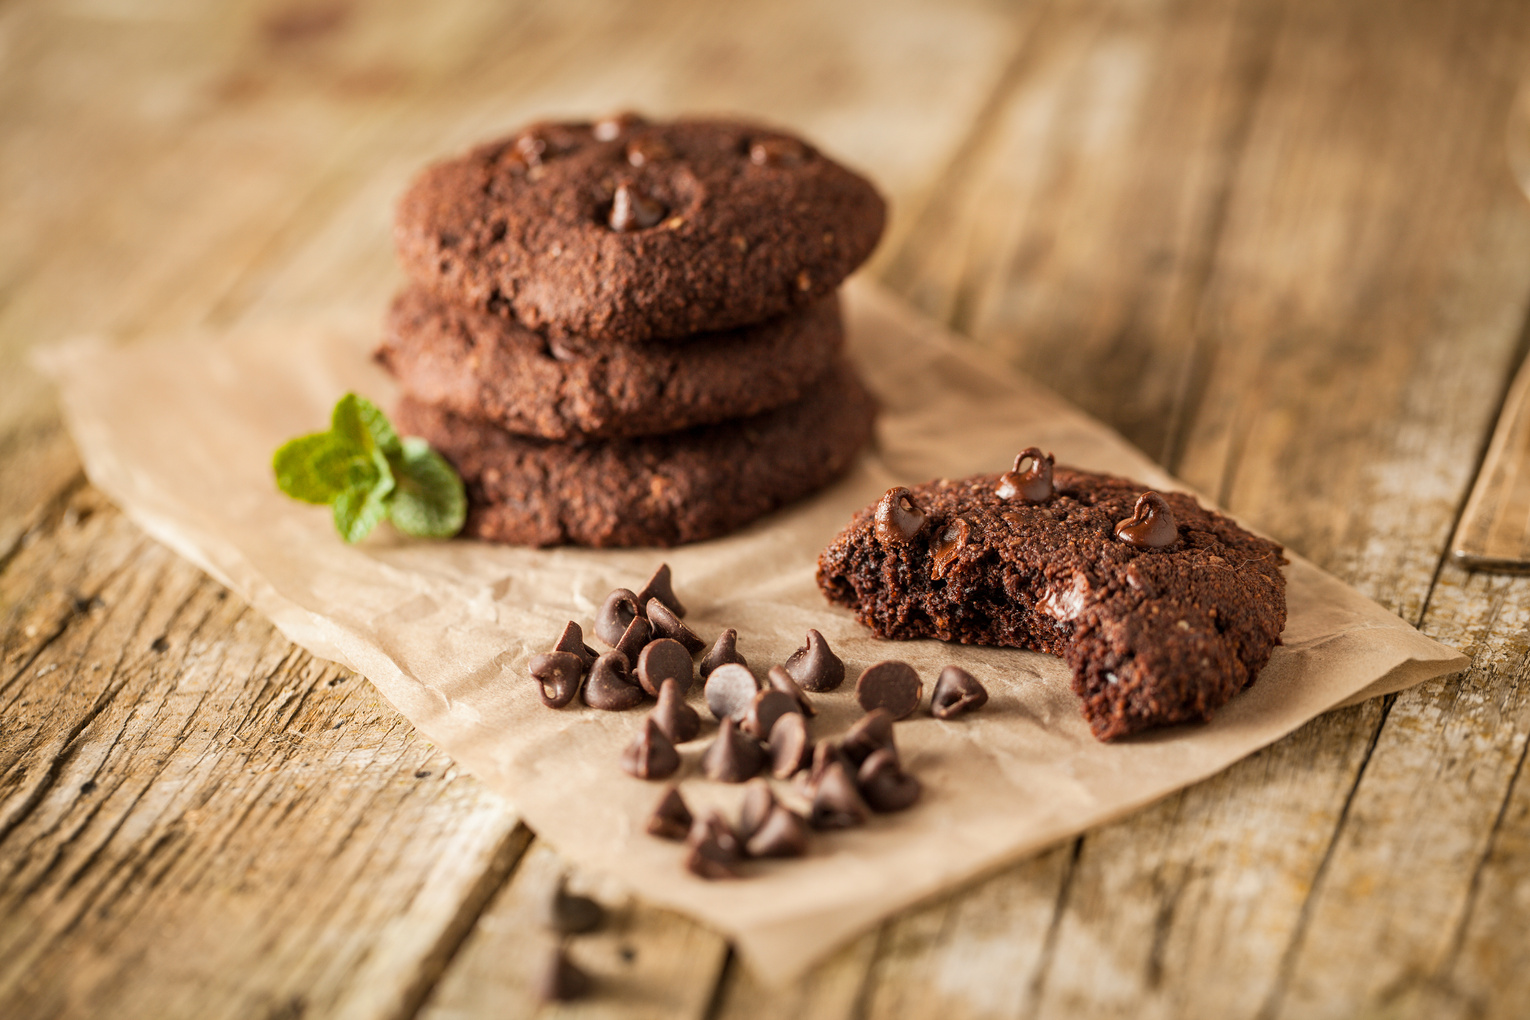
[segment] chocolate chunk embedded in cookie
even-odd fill
[[[734,120],[685,120],[657,123],[631,118],[621,122],[539,124],[424,171],[401,198],[395,228],[396,248],[407,274],[448,302],[506,315],[551,336],[623,341],[678,337],[754,324],[824,299],[873,250],[884,224],[885,204],[871,184],[793,136]]]
[[[409,396],[469,418],[488,420],[512,432],[552,439],[650,435],[756,414],[795,400],[837,363],[844,340],[836,297],[829,298],[758,325],[661,344],[608,344],[579,339],[551,340],[504,317],[448,304],[415,286],[396,296],[388,316],[385,340],[375,354]]]
[[[838,366],[794,403],[760,415],[658,436],[567,445],[527,438],[405,398],[393,418],[402,433],[422,436],[455,466],[465,481],[470,505],[464,535],[518,544],[614,546],[671,545],[722,535],[818,489],[843,473],[870,436],[874,409],[868,394],[848,366]]]
[[[886,499],[861,511],[819,558],[818,584],[831,601],[850,607],[880,638],[934,638],[966,643],[1014,646],[1061,655],[1073,671],[1073,685],[1095,737],[1111,739],[1156,726],[1206,719],[1256,677],[1280,639],[1286,618],[1282,549],[1181,493],[1148,494],[1138,482],[1056,466],[1052,474],[1053,491],[1034,503],[996,474],[890,491]],[[891,527],[887,522],[917,519],[921,527]]]

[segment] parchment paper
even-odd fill
[[[828,606],[814,585],[815,556],[857,510],[892,485],[1001,469],[1027,444],[1054,450],[1059,462],[1124,474],[1161,488],[1177,485],[1120,437],[1048,393],[992,363],[867,285],[851,285],[846,292],[851,353],[884,406],[874,449],[835,487],[728,538],[672,550],[539,550],[406,540],[385,526],[356,548],[339,541],[327,510],[290,501],[273,486],[269,462],[280,441],[326,425],[331,404],[348,388],[387,402],[394,388],[368,358],[376,327],[321,328],[309,322],[116,350],[101,342],[70,344],[48,358],[89,476],[142,527],[236,591],[300,646],[363,673],[415,726],[517,808],[530,827],[578,865],[608,873],[648,900],[687,912],[726,934],[766,981],[789,979],[840,943],[898,908],[1211,775],[1328,709],[1465,668],[1466,659],[1294,555],[1284,642],[1256,683],[1206,724],[1105,746],[1089,736],[1060,659],[1024,651],[872,640],[846,611]],[[804,859],[754,864],[746,880],[708,883],[682,870],[682,847],[647,836],[643,825],[663,786],[626,777],[617,760],[645,713],[543,708],[524,669],[530,655],[550,647],[568,618],[589,625],[603,596],[615,585],[637,588],[662,560],[671,563],[690,623],[706,640],[732,625],[757,675],[798,647],[807,628],[817,627],[846,661],[850,683],[818,699],[817,736],[839,732],[858,716],[851,687],[861,668],[884,657],[905,659],[931,683],[941,666],[960,663],[987,684],[992,700],[982,712],[945,723],[921,714],[897,726],[899,750],[926,790],[914,808],[851,831],[819,835]],[[684,794],[691,805],[737,807],[742,788],[702,780],[696,762],[714,730],[696,686],[691,695],[707,721],[702,738],[683,747]]]

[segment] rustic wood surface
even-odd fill
[[[1448,552],[1530,334],[1530,211],[1508,167],[1504,129],[1530,53],[1530,8],[1517,0],[792,1],[744,7],[666,0],[464,3],[135,0],[0,0],[0,1017],[474,1018],[531,1015],[764,1018],[939,1017],[1515,1017],[1530,1011],[1530,698],[1530,577],[1468,573]],[[421,161],[532,117],[626,108],[742,110],[797,126],[878,178],[896,211],[869,274],[1116,427],[1188,481],[1436,637],[1471,653],[1467,673],[1327,715],[1215,778],[887,922],[785,989],[762,985],[712,932],[573,875],[613,910],[606,928],[569,946],[602,990],[575,1008],[541,1007],[531,987],[552,940],[541,915],[564,866],[504,806],[419,737],[362,679],[296,650],[240,601],[140,533],[88,485],[28,350],[74,333],[102,333],[122,343],[277,314],[376,319],[398,277],[388,244],[390,202]]]

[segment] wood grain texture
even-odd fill
[[[6,637],[0,661],[0,1013],[9,1017],[114,1015],[175,1017],[267,1014],[393,1017],[419,1000],[529,838],[506,807],[423,742],[360,678],[296,650],[236,599],[142,535],[90,489],[72,496],[42,538],[25,548],[0,578]]]
[[[1530,566],[1530,366],[1522,363],[1511,385],[1485,457],[1451,543],[1451,552],[1458,564],[1468,569],[1522,570]]]
[[[1252,80],[1249,109],[1225,115],[1230,128],[1198,137],[1241,140],[1221,162],[1192,145],[1179,156],[1184,166],[1233,163],[1205,278],[1183,282],[1191,315],[1161,315],[1130,340],[1153,364],[1137,378],[1116,375],[1106,347],[1092,361],[1051,350],[1054,316],[1095,314],[1100,301],[1071,304],[1065,287],[1031,298],[1069,256],[1051,248],[1011,266],[951,258],[974,235],[979,254],[1070,230],[1062,248],[1088,250],[1094,225],[1070,204],[1098,204],[1102,186],[1127,193],[1114,207],[1175,208],[1174,194],[1132,194],[1115,162],[1089,164],[1052,138],[1042,152],[1000,147],[993,171],[974,159],[948,192],[986,195],[972,214],[940,217],[924,247],[891,264],[927,306],[961,323],[965,307],[992,310],[969,318],[978,341],[994,347],[1161,454],[1203,488],[1409,618],[1420,619],[1455,514],[1517,351],[1530,266],[1525,213],[1502,168],[1502,122],[1525,46],[1523,17],[1513,5],[1311,7],[1286,3],[1277,14],[1247,8],[1253,48],[1222,92]],[[1356,782],[1371,760],[1372,740],[1392,738],[1381,703],[1330,715],[1211,781],[1084,839],[1076,870],[1052,898],[1063,906],[1036,1007],[1018,1011],[1039,1016],[1256,1016],[1280,1009],[1292,980],[1317,986],[1289,1015],[1309,1015],[1320,1004],[1340,1016],[1386,1006],[1385,986],[1365,976],[1374,957],[1395,951],[1399,926],[1422,941],[1381,972],[1412,974],[1429,941],[1421,926],[1392,924],[1408,909],[1407,881],[1391,886],[1385,909],[1345,900],[1320,922],[1322,950],[1299,953],[1324,899],[1308,895],[1342,859],[1348,812],[1371,798]],[[1505,744],[1495,780],[1440,791],[1455,802],[1440,841],[1479,856],[1501,804],[1519,733],[1511,723],[1492,733]],[[1007,1016],[935,993],[920,966],[889,978],[930,1012]],[[1412,844],[1403,781],[1375,796],[1401,823],[1380,838],[1382,858]],[[1470,885],[1472,865],[1459,863],[1429,884],[1433,902],[1448,914]],[[1052,105],[1057,87],[1021,72],[1011,109]],[[954,926],[928,949],[929,956],[979,957],[964,926]],[[1087,168],[1041,201],[1028,181],[1064,177],[1027,161]],[[1152,232],[1124,243],[1173,249],[1173,235]],[[1417,195],[1450,191],[1446,209],[1420,208]],[[989,213],[1013,193],[1019,206],[1001,224]],[[1488,689],[1502,692],[1515,681],[1489,669]],[[1156,7],[1177,29],[1190,15]],[[932,250],[930,276],[908,272]],[[1092,333],[1076,328],[1066,339],[1088,347]],[[994,902],[988,883],[963,896]],[[1443,617],[1425,626],[1447,635]]]
[[[12,0],[0,6],[0,757],[0,1016],[482,1016],[965,1017],[1512,1016],[1524,1013],[1530,806],[1524,775],[1524,579],[1474,577],[1439,563],[1521,347],[1530,283],[1530,218],[1503,162],[1503,121],[1530,44],[1529,10],[1507,0],[1326,4],[1311,0],[1180,0],[724,5],[685,2],[345,3]],[[529,997],[523,965],[548,945],[537,914],[559,862],[350,674],[311,661],[211,582],[142,537],[83,483],[46,388],[25,364],[31,346],[77,332],[102,332],[126,341],[268,316],[375,320],[397,278],[387,240],[392,199],[422,160],[532,118],[621,107],[739,109],[798,126],[878,178],[895,211],[874,271],[897,290],[1107,421],[1206,492],[1475,659],[1467,675],[1327,716],[1212,780],[889,922],[789,989],[768,988],[726,956],[719,938],[673,915],[617,901],[613,926],[572,946],[607,992],[579,1007],[544,1010]]]
[[[0,143],[0,471],[25,473],[26,486],[0,485],[0,579],[9,586],[0,638],[22,681],[55,687],[66,701],[47,710],[22,695],[0,708],[7,818],[0,850],[6,904],[0,942],[16,951],[0,973],[0,1015],[131,1015],[412,1016],[528,839],[502,806],[420,747],[404,722],[374,698],[316,737],[304,712],[337,713],[332,697],[363,689],[340,685],[240,608],[220,590],[140,536],[87,490],[70,489],[78,471],[46,389],[25,362],[31,346],[78,332],[102,332],[125,341],[267,315],[377,319],[396,280],[387,233],[393,198],[422,161],[536,117],[638,106],[655,112],[728,107],[799,125],[861,165],[875,163],[892,194],[927,184],[1008,54],[1007,12],[999,5],[860,4],[825,14],[807,2],[733,13],[704,3],[329,4],[14,3],[0,7],[0,42],[6,49]],[[677,917],[632,910],[629,929],[659,945],[622,988],[663,987],[648,1012],[683,1002],[698,1015],[711,1000],[723,957],[718,938]],[[110,570],[116,627],[95,637],[107,649],[148,644],[102,676],[58,667],[32,678],[33,643],[58,650],[82,625],[71,597],[43,569],[66,546],[71,570]],[[138,748],[172,746],[171,769],[112,779],[116,799],[77,806],[71,752],[112,705],[139,721]],[[166,670],[153,606],[174,594],[159,614],[196,616],[196,680]],[[493,949],[466,952],[434,1009],[472,991],[496,962]],[[66,543],[71,498],[111,525]],[[47,810],[90,814],[89,841],[58,828]],[[217,686],[218,697],[160,696],[165,685]],[[904,129],[891,135],[878,128],[895,110]]]
[[[1522,692],[1530,643],[1530,606],[1525,579],[1472,574],[1448,566],[1434,586],[1423,627],[1472,655],[1472,667],[1463,676],[1426,684],[1399,694],[1381,730],[1290,951],[1285,978],[1264,1014],[1279,1017],[1337,1017],[1351,1015],[1355,1003],[1399,1017],[1493,1015],[1494,988],[1457,986],[1450,976],[1460,959],[1469,912],[1480,893],[1477,873],[1483,868],[1513,785],[1522,769],[1530,726],[1530,704]],[[1374,947],[1362,966],[1349,946]]]

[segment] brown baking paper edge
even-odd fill
[[[854,512],[893,485],[1000,469],[1032,443],[1055,452],[1059,462],[1127,475],[1159,488],[1181,487],[1114,432],[978,353],[867,284],[846,291],[850,351],[883,406],[874,448],[834,487],[727,538],[671,550],[543,550],[406,540],[385,526],[354,548],[337,539],[327,510],[289,501],[272,484],[270,454],[287,437],[325,427],[331,405],[347,389],[387,402],[394,387],[366,356],[375,337],[371,324],[286,324],[121,348],[82,340],[51,351],[43,360],[59,383],[67,417],[90,479],[144,529],[237,592],[297,644],[365,675],[421,732],[511,803],[534,831],[579,866],[603,872],[651,902],[682,910],[727,935],[764,981],[791,979],[845,940],[896,910],[1216,773],[1329,709],[1463,669],[1468,661],[1302,559],[1292,555],[1285,639],[1256,683],[1206,724],[1104,746],[1089,736],[1060,659],[1020,650],[873,640],[846,611],[828,606],[814,584],[815,557]],[[588,625],[602,597],[614,586],[638,587],[661,561],[670,562],[692,626],[707,639],[731,625],[757,673],[785,658],[815,626],[845,659],[850,677],[880,658],[908,660],[929,682],[946,663],[959,663],[984,681],[993,696],[983,712],[944,723],[921,713],[897,726],[899,749],[926,791],[914,808],[851,831],[818,835],[805,859],[751,864],[744,880],[706,883],[681,868],[682,847],[645,835],[644,820],[664,787],[627,777],[616,763],[644,714],[544,709],[524,668],[530,655],[550,647],[568,618]],[[736,808],[742,789],[700,779],[696,763],[713,729],[709,722],[700,740],[683,746],[683,791],[692,806]],[[849,684],[819,698],[818,735],[839,732],[858,715]]]

